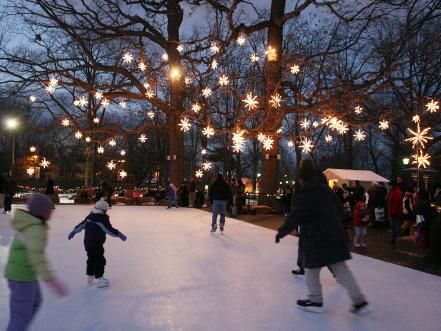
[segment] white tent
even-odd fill
[[[372,182],[383,182],[387,183],[389,180],[381,176],[370,170],[360,170],[342,169],[338,169],[328,168],[323,172],[327,178],[330,186],[332,187],[335,181],[339,187],[344,183],[351,185],[354,181],[358,180],[364,187],[369,187]]]

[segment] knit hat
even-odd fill
[[[312,177],[316,174],[316,170],[314,166],[313,161],[310,159],[302,159],[302,160],[299,167],[297,171],[297,178],[306,181]]]
[[[53,209],[53,203],[48,196],[41,194],[33,194],[27,199],[26,204],[30,213],[34,216],[39,217],[46,215],[49,210]]]
[[[95,209],[101,210],[103,211],[107,211],[108,207],[109,209],[109,205],[104,199],[100,199],[102,200],[97,201],[95,205]]]

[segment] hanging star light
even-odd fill
[[[126,102],[122,101],[120,103],[119,101],[119,106],[123,109],[125,109],[127,105]]]
[[[212,43],[210,49],[213,54],[217,54],[220,50],[216,43]]]
[[[266,137],[266,138],[263,142],[263,148],[266,150],[271,150],[273,146],[274,141],[275,140],[270,137]]]
[[[259,55],[258,57],[257,53],[253,53],[250,57],[251,62],[255,63],[259,61]]]
[[[35,169],[32,167],[28,167],[26,171],[29,176],[33,176],[35,172]]]
[[[201,106],[197,103],[196,103],[194,104],[193,104],[191,109],[192,109],[193,112],[197,113],[201,110]]]
[[[305,138],[301,140],[301,143],[299,147],[300,147],[303,153],[307,153],[311,152],[314,146],[312,143],[312,139],[311,141],[309,138]]]
[[[182,128],[180,130],[184,132],[190,131],[189,130],[191,126],[191,125],[188,119],[184,117],[178,125]]]
[[[381,130],[385,130],[389,128],[389,122],[387,120],[383,120],[379,122],[379,127]]]
[[[116,168],[116,163],[112,160],[106,164],[107,168],[110,170],[112,170]]]
[[[130,52],[126,52],[123,57],[123,59],[124,63],[129,64],[133,61],[133,57],[131,53]]]
[[[110,103],[110,101],[108,99],[104,98],[101,100],[101,103],[102,107],[107,107]]]
[[[219,85],[223,86],[227,86],[229,84],[229,80],[227,76],[226,75],[222,75],[219,79]]]
[[[192,82],[192,78],[188,76],[187,75],[184,79],[184,81],[186,85],[190,85]]]
[[[56,77],[51,77],[49,81],[49,86],[56,87],[58,84],[58,79],[54,78]]]
[[[202,133],[208,138],[210,138],[210,136],[213,136],[215,132],[213,128],[208,125],[207,127],[203,129]]]
[[[150,90],[150,86],[148,82],[147,82],[143,84],[144,87],[147,91]]]
[[[101,121],[100,120],[98,117],[95,117],[93,120],[94,123],[97,124]]]
[[[333,138],[331,135],[327,135],[325,138],[325,141],[329,143],[330,142],[334,139]]]
[[[99,154],[103,154],[104,152],[104,147],[103,146],[99,146],[97,149],[97,151]]]
[[[204,162],[202,166],[205,171],[207,171],[211,169],[212,167],[211,162],[207,161],[205,162]]]
[[[288,140],[288,147],[294,147],[294,143],[291,139],[289,142]]]
[[[126,151],[125,150],[121,150],[120,153],[121,156],[125,156],[126,155]]]
[[[212,90],[208,87],[206,87],[206,88],[202,90],[202,93],[205,98],[207,98],[211,96],[212,94]]]
[[[436,113],[439,108],[439,106],[438,101],[436,101],[432,99],[426,106],[427,107],[427,111],[431,113]]]
[[[240,35],[237,39],[238,46],[239,45],[241,46],[245,44],[246,40],[246,39],[244,35]]]
[[[337,128],[338,133],[341,135],[342,135],[346,134],[349,130],[349,126],[345,123],[341,121],[339,121]]]
[[[310,122],[305,118],[300,124],[301,127],[305,130],[309,128],[310,124]]]
[[[261,132],[260,132],[257,137],[258,141],[264,143],[262,142],[266,139],[266,135]]]
[[[85,138],[85,140],[87,143],[91,142],[91,138],[89,136]]]
[[[43,160],[38,164],[45,169],[52,163],[45,158],[43,158]]]
[[[61,126],[67,127],[71,124],[70,123],[69,119],[65,118],[66,119],[63,119],[61,123],[63,125]]]
[[[238,130],[237,132],[233,133],[233,138],[232,136],[233,144],[233,151],[237,153],[242,152],[245,145],[245,138],[243,137],[244,133],[244,131],[242,130]]]
[[[154,97],[154,93],[150,90],[145,93],[145,94],[147,98],[148,99],[152,99]]]
[[[356,141],[362,141],[364,140],[366,136],[365,132],[360,129],[358,129],[353,136]]]
[[[146,69],[148,67],[144,64],[146,63],[141,62],[138,64],[138,69],[142,71],[143,73]]]
[[[409,128],[407,130],[414,136],[409,138],[405,139],[405,141],[410,141],[412,144],[413,148],[419,144],[424,149],[426,142],[427,144],[428,140],[432,140],[434,138],[428,135],[429,130],[432,128],[428,127],[422,130],[421,130],[420,126],[420,122],[418,122],[417,125],[417,129],[418,130],[414,131]]]
[[[211,64],[210,67],[213,69],[211,70],[216,70],[218,68],[218,64],[217,60],[214,59]]]
[[[203,171],[202,170],[198,170],[195,172],[195,176],[198,178],[201,178],[203,175]]]
[[[354,110],[356,114],[360,114],[363,113],[363,109],[364,111],[363,107],[362,107],[358,105],[359,106],[356,106]]]
[[[277,94],[272,95],[270,100],[269,101],[270,105],[275,108],[279,108],[281,104],[282,100],[282,98],[280,94],[276,93]]]
[[[36,97],[32,95],[29,97],[30,102],[32,103],[36,101]]]
[[[300,71],[300,66],[296,64],[292,65],[290,68],[291,74],[295,75],[299,73]]]
[[[418,169],[419,168],[421,167],[425,168],[428,166],[430,166],[430,161],[428,160],[432,157],[427,153],[423,154],[423,150],[422,152],[421,150],[419,154],[417,153],[411,156],[414,158],[414,161],[412,161],[412,164],[417,164]]]
[[[29,149],[31,153],[35,153],[36,151],[36,147],[35,146],[31,146]]]
[[[80,131],[77,131],[75,134],[75,138],[77,139],[81,139],[83,135]]]
[[[154,112],[153,111],[149,111],[147,114],[147,116],[151,119],[155,118],[154,117]]]
[[[45,89],[47,93],[52,94],[55,92],[55,88],[54,86],[48,85]]]
[[[242,100],[245,104],[245,107],[249,109],[247,110],[252,110],[256,109],[259,103],[256,99],[257,99],[257,96],[253,96],[251,92],[247,94],[246,98]]]
[[[283,128],[281,126],[276,132],[277,134],[281,134],[283,132]]]
[[[416,115],[412,117],[412,121],[415,123],[419,123],[420,121],[420,116],[418,115]]]
[[[162,60],[166,62],[169,60],[169,55],[166,53],[165,52],[162,56]]]
[[[207,150],[206,149],[202,149],[201,152],[202,155],[206,155],[207,154]]]
[[[182,53],[184,49],[185,48],[181,45],[178,45],[176,48],[179,53]]]
[[[78,99],[74,101],[74,105],[79,107],[83,107],[87,106],[88,102],[87,98],[84,96],[83,96]]]
[[[127,176],[127,172],[125,170],[121,170],[119,173],[119,176],[123,179]]]
[[[109,142],[109,145],[113,147],[116,146],[116,141],[113,139],[112,138]]]
[[[145,143],[148,139],[145,134],[141,134],[139,138],[138,139],[141,143]]]
[[[95,97],[97,100],[101,100],[103,97],[103,93],[100,91],[96,91],[95,93]]]

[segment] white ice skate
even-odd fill
[[[103,277],[101,277],[97,279],[97,282],[96,287],[99,288],[108,287],[109,285],[109,280]]]
[[[87,285],[93,285],[95,278],[94,276],[87,276]]]

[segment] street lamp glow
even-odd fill
[[[16,118],[10,118],[8,119],[7,119],[5,123],[7,128],[12,130],[18,127],[19,122],[18,121]]]
[[[405,159],[404,157],[402,161],[404,165],[408,165],[410,161],[410,159],[406,157]]]

